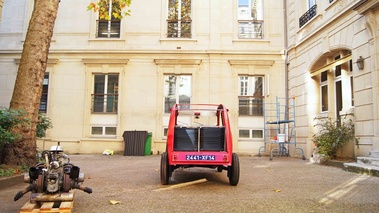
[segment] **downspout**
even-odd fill
[[[288,44],[287,25],[287,12],[286,8],[287,2],[286,0],[283,0],[283,10],[284,28],[284,54],[283,52],[285,59],[284,58],[285,76],[285,107],[286,105],[285,118],[287,120],[289,120],[289,89],[288,82],[289,78],[288,73],[288,68],[289,62],[288,64],[287,49]]]

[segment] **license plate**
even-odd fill
[[[210,161],[215,160],[215,155],[186,155],[186,160],[208,160]]]

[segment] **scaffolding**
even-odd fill
[[[279,156],[289,156],[289,146],[292,145],[294,146],[295,154],[300,150],[302,157],[302,159],[305,160],[304,152],[303,149],[296,147],[296,118],[295,97],[289,99],[276,97],[276,101],[273,103],[264,102],[264,145],[259,148],[258,156],[261,156],[261,152],[267,152],[267,146],[276,145],[275,147],[270,150],[270,160],[272,160],[274,155],[275,154]]]

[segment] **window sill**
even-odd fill
[[[165,39],[160,39],[160,42],[197,42],[197,39],[187,38],[163,38]]]
[[[106,42],[104,41],[111,42],[125,42],[125,39],[117,38],[92,38],[94,39],[89,39],[89,42]]]
[[[235,39],[231,41],[234,43],[238,43],[242,42],[240,43],[251,42],[259,42],[266,43],[270,43],[270,40],[262,39]]]

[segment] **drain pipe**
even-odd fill
[[[289,89],[288,82],[289,78],[288,73],[288,65],[289,67],[287,52],[288,45],[287,24],[287,8],[286,10],[287,1],[285,0],[283,0],[283,10],[284,28],[284,54],[285,60],[284,58],[285,66],[284,64],[285,70],[285,107],[286,105],[285,114],[285,119],[288,120],[289,120]]]

